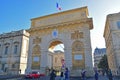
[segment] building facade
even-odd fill
[[[69,68],[70,71],[71,69],[71,74],[75,74],[76,73],[78,76],[78,73],[75,72],[85,68],[88,72],[93,69],[92,60],[92,53],[90,37],[90,30],[93,29],[93,25],[92,18],[88,18],[88,11],[87,7],[81,7],[83,8],[79,8],[62,12],[57,13],[40,17],[31,19],[31,27],[28,31],[30,34],[29,43],[30,41],[29,47],[29,51],[27,69],[26,73],[27,72],[34,70],[37,70],[41,72],[45,72],[47,67],[52,68],[47,64],[51,64],[48,62],[50,61],[48,57],[49,57],[49,49],[53,49],[55,45],[60,44],[60,43],[64,44],[65,66]]]
[[[62,67],[64,68],[65,67],[65,63],[64,52],[57,50],[59,51],[54,51],[53,56],[53,62],[52,60],[53,64],[53,68],[56,70],[59,70],[60,71]]]
[[[29,33],[24,30],[19,30],[21,31],[14,31],[9,33],[5,33],[0,35],[0,71],[1,69],[4,73],[9,74],[17,74],[21,73],[21,74],[25,73],[25,70],[27,66],[28,51],[29,37]]]
[[[94,55],[93,58],[94,56],[93,60],[94,58],[94,67],[98,67],[98,65],[103,56],[106,55],[106,48],[95,48],[93,55]]]
[[[6,69],[10,72],[13,72],[14,74],[13,70],[15,70],[17,74],[18,72],[16,71],[21,70],[21,73],[28,73],[32,71],[33,70],[37,70],[43,73],[47,72],[46,71],[46,68],[52,68],[53,64],[52,56],[49,50],[52,50],[56,45],[60,44],[64,44],[64,55],[65,67],[66,67],[70,70],[72,75],[80,75],[80,70],[85,69],[89,74],[87,75],[91,75],[93,69],[92,60],[92,53],[90,35],[90,30],[93,29],[93,23],[92,18],[88,18],[88,11],[87,7],[81,7],[83,8],[79,8],[62,12],[57,13],[44,16],[36,18],[31,19],[31,25],[30,29],[27,30],[27,32],[23,30],[24,31],[19,31],[13,32],[6,34],[2,34],[0,38],[0,45],[1,57],[0,55],[1,62],[1,66],[0,66],[2,70]],[[59,56],[55,55],[53,56],[57,56],[58,57]],[[28,45],[29,43],[29,47]]]
[[[120,74],[120,13],[117,13],[113,14],[109,14],[106,19],[106,22],[104,31],[104,35],[106,46],[106,48],[108,60],[109,67],[115,75],[118,74]]]

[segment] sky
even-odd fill
[[[86,6],[88,7],[89,15],[88,17],[93,18],[93,24],[94,28],[89,32],[91,32],[90,37],[91,35],[91,42],[92,50],[93,52],[96,47],[101,48],[105,48],[105,42],[103,36],[105,24],[107,14],[111,14],[120,12],[120,0],[0,0],[0,34],[6,33],[8,32],[15,31],[23,29],[29,29],[31,25],[31,23],[30,19],[38,17],[43,16],[60,12],[68,10],[82,7]],[[61,8],[61,11],[56,8],[56,3],[58,3]]]

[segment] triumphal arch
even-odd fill
[[[51,68],[52,67],[50,54],[48,50],[54,48],[54,46],[60,43],[63,43],[64,45],[65,64],[65,67],[67,67],[71,70],[71,74],[82,69],[91,70],[92,70],[93,66],[92,65],[92,53],[90,37],[90,30],[93,29],[93,25],[92,18],[88,18],[88,11],[87,7],[84,7],[80,8],[69,10],[48,15],[31,19],[31,26],[29,30],[28,30],[30,34],[29,51],[28,58],[28,62],[26,71],[36,70],[40,70],[41,72],[45,72],[47,67]]]

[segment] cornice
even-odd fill
[[[93,25],[92,21],[93,23],[92,18],[84,18],[86,19],[82,19],[71,21],[61,23],[55,24],[44,26],[34,28],[30,28],[30,29],[26,31],[31,32],[37,31],[48,28],[60,27],[61,25],[61,27],[70,25],[79,24],[89,24],[89,29],[93,29]]]
[[[0,35],[0,39],[11,38],[11,37],[24,36],[29,37],[29,33],[26,33],[22,30],[18,31],[14,31],[9,33],[5,33]]]

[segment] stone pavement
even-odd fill
[[[49,80],[49,77],[47,75],[46,77],[42,77],[38,79],[16,79],[19,80]],[[99,79],[97,80],[108,80],[107,76],[99,76]],[[79,77],[71,77],[70,80],[83,80]],[[85,80],[95,80],[94,77],[90,77],[92,78],[88,78]],[[56,79],[54,80],[60,80],[60,77],[56,77]],[[120,78],[115,78],[112,80],[120,80]]]
[[[1,77],[0,80],[49,80],[49,76],[41,77],[38,79],[25,79],[22,77],[16,77],[5,79],[4,79],[0,76]],[[97,80],[108,80],[107,76],[99,76],[99,79]],[[83,80],[79,77],[71,77],[70,80]],[[94,77],[90,77],[92,78],[88,78],[85,80],[95,80]],[[120,80],[120,76],[119,78],[115,78],[112,80]],[[60,80],[60,77],[56,77],[56,80]]]

